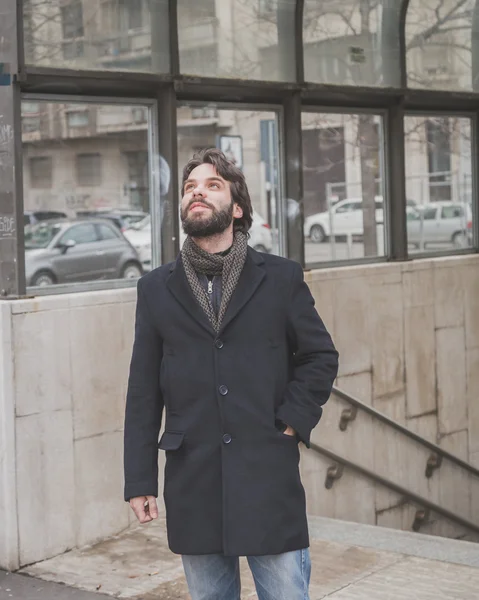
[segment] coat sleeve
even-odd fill
[[[292,378],[287,386],[283,402],[277,410],[277,418],[289,425],[296,431],[300,439],[309,447],[311,431],[317,425],[322,413],[322,407],[329,398],[338,369],[338,355],[331,338],[314,306],[314,300],[304,278],[301,266],[295,264],[291,287],[291,296],[288,317],[288,336],[293,354],[294,368]]]
[[[124,429],[124,468],[125,480],[124,497],[126,501],[133,497],[148,495],[158,496],[158,439],[163,409],[163,400],[160,388],[159,376],[162,357],[162,341],[153,323],[140,278],[138,285],[134,344],[130,367],[126,405]]]

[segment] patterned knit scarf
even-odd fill
[[[181,252],[181,256],[186,275],[190,286],[196,299],[208,317],[216,333],[218,333],[227,308],[240,277],[246,259],[247,249],[247,235],[240,231],[235,231],[234,241],[230,251],[227,255],[210,254],[202,249],[188,236],[183,245]],[[200,282],[197,273],[213,276],[222,276],[222,298],[218,316],[216,315],[208,294]]]

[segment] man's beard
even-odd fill
[[[207,218],[201,217],[195,214],[188,216],[188,212],[191,205],[198,201],[191,201],[187,208],[181,212],[181,217],[184,233],[192,237],[201,238],[208,237],[223,233],[231,224],[233,217],[233,213],[234,203],[232,202],[226,208],[219,210],[215,209],[210,203],[202,202],[212,210],[211,216]]]

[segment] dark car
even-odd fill
[[[32,225],[45,220],[67,218],[66,213],[58,211],[46,210],[39,210],[35,211],[24,211],[24,225]]]
[[[114,223],[119,230],[123,232],[127,230],[132,224],[139,222],[144,219],[147,215],[145,212],[122,209],[118,209],[104,210],[98,209],[96,210],[86,210],[77,212],[77,216],[80,217],[98,218],[107,219]]]
[[[25,228],[25,256],[27,286],[43,286],[61,283],[121,278],[139,278],[142,274],[142,266],[136,251],[117,228],[109,220],[97,219],[58,219],[41,222]]]

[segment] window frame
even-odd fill
[[[149,180],[150,213],[152,221],[152,230],[159,233],[151,238],[152,258],[152,269],[162,265],[162,251],[161,211],[160,202],[164,203],[159,194],[160,169],[159,164],[159,146],[160,135],[158,113],[159,98],[147,98],[135,96],[88,95],[83,96],[79,95],[32,93],[23,93],[19,95],[20,102],[27,102],[99,105],[142,106],[146,108],[147,140]],[[137,284],[136,280],[124,279],[114,279],[110,280],[97,280],[89,282],[77,282],[57,284],[51,289],[26,287],[24,292],[35,296],[114,289],[134,288]],[[17,242],[17,254],[24,261],[24,248]],[[174,165],[169,168],[173,174]],[[22,211],[23,209],[23,194],[22,196]]]
[[[462,109],[446,110],[442,106],[436,109],[434,105],[427,110],[415,104],[411,104],[410,110],[406,105],[403,115],[403,119],[410,117],[439,117],[437,116],[469,119],[471,132],[471,203],[472,235],[472,247],[466,248],[427,250],[411,253],[408,252],[408,258],[417,260],[427,258],[439,258],[447,256],[457,256],[469,254],[479,253],[479,142],[479,111],[476,104],[473,110],[467,103]],[[444,92],[439,92],[433,91],[434,98],[443,96]],[[405,168],[404,173],[404,181],[407,174]]]
[[[336,107],[321,104],[315,105],[301,105],[301,113],[315,113],[336,114],[357,116],[361,114],[371,114],[381,118],[381,130],[382,134],[379,138],[379,169],[382,174],[383,202],[383,224],[389,223],[390,203],[389,195],[390,183],[390,174],[387,168],[390,151],[388,144],[385,143],[386,137],[387,119],[388,113],[387,109],[377,109],[361,107]],[[370,257],[347,259],[330,260],[306,263],[306,258],[304,261],[304,269],[310,270],[348,266],[388,262],[391,258],[390,229],[384,225],[384,255]],[[305,246],[305,239],[303,235],[303,246]],[[351,198],[351,202],[356,201]]]
[[[284,134],[282,126],[284,115],[284,109],[282,105],[270,103],[266,104],[250,103],[244,103],[240,104],[233,102],[226,102],[222,101],[214,103],[210,102],[178,100],[177,107],[187,106],[193,108],[204,108],[205,105],[218,110],[230,110],[260,112],[270,112],[276,114],[277,137],[278,137],[276,150],[278,157],[279,171],[278,186],[280,197],[276,201],[276,209],[278,213],[278,255],[286,257],[287,253],[286,228],[287,230],[286,217],[287,208],[286,206],[287,200],[285,186],[284,155],[283,157],[284,138]]]
[[[309,83],[304,80],[303,32],[304,0],[297,0],[294,20],[296,75],[295,82],[281,83],[249,80],[190,77],[180,74],[179,63],[177,0],[169,0],[168,20],[170,34],[168,43],[170,68],[169,73],[121,71],[43,67],[25,63],[24,41],[29,37],[28,27],[24,32],[18,21],[18,72],[15,105],[23,98],[53,101],[61,97],[67,102],[84,102],[91,98],[93,102],[154,103],[156,108],[149,113],[149,138],[167,159],[172,175],[168,202],[176,203],[178,184],[176,106],[181,100],[218,103],[218,99],[240,105],[255,103],[261,106],[281,104],[284,112],[278,128],[282,131],[281,160],[285,191],[283,197],[295,198],[301,205],[303,196],[301,140],[301,111],[316,107],[336,113],[341,109],[356,113],[360,110],[384,111],[384,142],[386,150],[386,180],[384,189],[390,204],[387,225],[389,246],[387,260],[398,261],[428,257],[426,253],[409,256],[407,251],[404,140],[404,117],[417,111],[435,115],[443,112],[448,115],[464,112],[466,117],[475,116],[472,128],[472,168],[473,182],[472,203],[474,248],[446,251],[447,256],[477,253],[479,238],[479,197],[477,187],[479,124],[479,90],[454,92],[428,89],[408,88],[405,45],[405,25],[408,0],[402,0],[397,9],[400,47],[400,85],[395,88],[374,88]],[[152,239],[152,246],[158,246],[153,252],[152,260],[173,260],[178,248],[178,223],[174,222],[171,228],[160,229],[160,202],[150,205],[153,221],[152,230],[160,233]],[[285,229],[284,242],[289,254],[305,267],[302,232],[292,234],[288,225]],[[112,281],[91,284],[56,286],[49,293],[86,289],[104,289],[130,287],[132,282]],[[18,220],[23,213],[22,168],[15,168],[15,212]],[[150,198],[152,202],[159,176],[158,156],[150,151]],[[20,265],[24,260],[23,237],[20,233],[11,254],[5,259]],[[22,267],[18,266],[18,277],[14,282],[15,294],[24,294],[26,289],[22,280]],[[319,264],[314,268],[343,267],[338,260],[332,264]],[[21,131],[14,130],[17,147],[21,148]],[[301,241],[296,251],[291,250],[292,237]],[[473,41],[472,54],[479,44],[479,38]],[[473,76],[479,69],[479,60],[473,67]],[[36,94],[41,89],[48,89],[48,94]],[[17,164],[21,167],[21,158],[16,157]],[[356,261],[347,261],[345,265],[353,265]],[[440,257],[442,253],[433,253],[433,257]],[[370,262],[382,262],[377,257]]]

